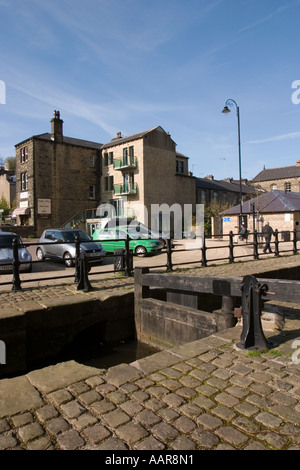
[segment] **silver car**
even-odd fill
[[[13,240],[16,239],[18,244],[18,255],[20,263],[19,270],[21,272],[32,272],[32,259],[31,255],[24,245],[21,239],[17,234],[9,232],[4,232],[0,231],[0,273],[9,273],[13,271]]]
[[[70,267],[74,266],[76,252],[75,243],[76,237],[79,237],[80,243],[80,251],[84,251],[89,264],[92,265],[97,265],[101,263],[105,256],[105,251],[102,246],[92,240],[83,230],[77,229],[49,229],[44,231],[39,240],[40,245],[38,245],[36,252],[37,258],[41,261],[47,258],[64,261],[66,266]]]

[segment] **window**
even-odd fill
[[[113,152],[108,152],[110,153],[105,152],[104,155],[104,166],[108,166],[112,164],[113,164]]]
[[[271,191],[273,191],[277,189],[277,184],[273,183],[275,184],[271,184]]]
[[[105,191],[112,191],[114,188],[113,176],[109,176],[104,178],[104,185]]]
[[[178,173],[182,173],[180,174],[184,173],[184,165],[183,161],[177,160],[176,161],[176,172]]]
[[[104,153],[104,166],[108,166],[108,153]]]
[[[89,167],[94,167],[95,165],[95,157],[92,153],[89,158]]]
[[[95,187],[94,185],[90,185],[89,188],[89,198],[91,199],[95,199]]]
[[[28,161],[28,147],[22,147],[24,148],[20,149],[20,162],[23,163]]]
[[[28,188],[28,175],[26,171],[25,173],[21,173],[21,178],[20,176],[21,184],[21,191],[26,191]]]
[[[134,156],[134,146],[130,146],[129,149],[129,156],[132,157]]]
[[[285,187],[285,191],[287,192],[291,192],[291,182],[286,182],[284,186]]]

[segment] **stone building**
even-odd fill
[[[119,132],[116,137],[102,146],[102,169],[101,192],[101,202],[113,205],[117,216],[135,217],[140,221],[155,229],[163,229],[163,220],[159,217],[155,220],[151,219],[153,204],[166,204],[170,206],[178,203],[183,210],[185,204],[191,204],[195,209],[195,178],[191,176],[188,170],[188,157],[176,152],[176,145],[169,133],[159,126],[158,127],[133,135],[124,138]]]
[[[15,172],[11,171],[4,167],[0,167],[0,198],[3,195],[7,202],[9,207],[11,208],[16,198],[16,181]]]
[[[230,178],[223,180],[215,180],[213,176],[211,175],[204,178],[196,178],[196,202],[199,204],[205,204],[209,205],[213,203],[217,203],[220,205],[229,205],[231,206],[239,203],[240,193],[240,186],[239,181]],[[256,194],[256,190],[252,186],[247,184],[247,181],[243,180],[241,185],[242,199],[245,200]]]
[[[40,236],[43,230],[50,227],[60,227],[76,214],[89,208],[96,208],[100,199],[101,144],[79,139],[63,136],[63,124],[59,111],[55,111],[51,123],[51,132],[33,136],[15,145],[16,151],[16,163],[17,207],[14,213],[17,217],[17,223],[21,225],[29,225],[34,226],[36,236]]]
[[[297,160],[296,165],[290,166],[267,169],[265,167],[261,172],[252,179],[252,183],[254,187],[267,191],[277,190],[289,192],[300,192],[300,160]]]
[[[255,198],[250,199],[243,203],[242,209],[243,217],[246,226],[252,234],[255,228],[259,234],[267,219],[274,230],[277,229],[279,233],[279,240],[284,240],[291,237],[291,232],[296,228],[297,240],[300,240],[300,192],[288,192],[275,190],[273,191],[265,192]],[[236,235],[238,232],[239,215],[240,207],[238,205],[226,210],[222,213],[223,219],[223,233],[228,235],[231,230]]]

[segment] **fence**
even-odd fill
[[[228,245],[208,247],[206,244],[206,238],[202,237],[202,246],[194,249],[174,249],[173,242],[171,239],[166,240],[166,248],[162,249],[161,253],[166,255],[166,263],[149,266],[149,268],[163,268],[168,272],[172,271],[175,266],[186,265],[199,264],[203,267],[207,267],[209,262],[214,263],[218,261],[233,263],[238,259],[250,257],[257,261],[263,254],[259,252],[259,247],[262,246],[261,236],[256,230],[248,235],[252,235],[253,241],[245,241],[245,246],[252,249],[252,254],[237,254],[236,250],[238,246],[235,242],[237,235],[232,232],[228,234],[223,235],[223,239],[228,237]],[[75,273],[71,275],[55,276],[55,279],[64,279],[74,277],[74,282],[78,283],[78,289],[83,290],[90,290],[90,286],[88,276],[99,274],[110,274],[116,272],[123,272],[125,276],[131,276],[134,268],[133,253],[130,247],[130,242],[129,238],[117,241],[124,241],[124,248],[120,250],[115,250],[114,255],[106,255],[114,257],[114,271],[110,270],[98,272],[89,272],[88,262],[80,248],[81,240],[77,237],[75,241],[75,258],[70,258],[74,261],[75,269]],[[298,254],[296,229],[290,232],[279,232],[275,230],[274,235],[274,239],[271,243],[274,248],[274,257],[286,253]],[[21,282],[39,282],[41,278],[36,279],[28,278],[20,279],[20,267],[26,263],[19,260],[19,245],[16,238],[13,242],[13,260],[0,265],[11,267],[13,276],[12,281],[0,282],[0,286],[5,285],[12,285],[12,290],[21,290]],[[195,251],[196,254],[193,261],[174,262],[173,256],[176,250],[176,253]],[[228,249],[227,256],[213,258],[208,261],[207,252],[212,249],[215,250],[221,249]],[[22,247],[38,246],[45,245],[45,243],[22,243]],[[42,277],[43,281],[53,280],[53,277]],[[44,262],[49,260],[37,261],[33,260],[32,264]],[[290,243],[288,241],[291,237],[286,235],[287,233],[292,234],[292,239]],[[101,243],[101,240],[91,240],[91,242],[97,242]],[[59,244],[59,242],[54,242],[51,244]],[[281,233],[281,240],[278,239]]]

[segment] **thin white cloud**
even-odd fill
[[[282,13],[283,12],[288,9],[298,5],[300,4],[299,0],[291,2],[290,2],[278,8],[274,11],[268,15],[260,19],[255,22],[244,27],[239,30],[238,33],[241,33],[260,25],[270,20],[275,16]]]
[[[264,139],[249,141],[246,143],[251,144],[258,144],[272,142],[279,141],[296,138],[300,138],[300,132],[294,132],[292,133],[291,133],[279,135]]]

